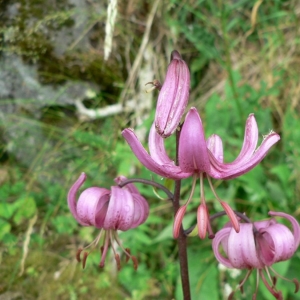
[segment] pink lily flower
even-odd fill
[[[300,241],[300,227],[296,219],[290,215],[280,212],[269,212],[269,215],[281,217],[285,218],[292,223],[293,232],[286,226],[276,222],[274,218],[266,221],[262,221],[251,223],[244,223],[240,224],[240,231],[238,234],[231,225],[225,225],[224,228],[217,232],[212,244],[214,253],[219,262],[229,268],[244,269],[248,269],[247,275],[237,288],[241,288],[251,273],[253,269],[257,269],[257,278],[261,278],[266,287],[276,299],[283,299],[281,292],[276,289],[275,285],[277,276],[283,278],[271,267],[274,263],[287,260],[293,256],[299,245]],[[297,292],[299,288],[299,283],[295,278],[293,281],[295,284]],[[221,255],[220,246],[221,245],[227,257]],[[252,299],[256,299],[258,284],[258,279],[255,293]],[[270,269],[275,274],[275,278],[270,276]],[[232,299],[235,290],[228,298]]]
[[[244,140],[240,153],[236,159],[230,163],[223,163],[223,148],[221,138],[215,134],[211,136],[206,140],[201,119],[195,107],[191,108],[187,115],[181,130],[179,139],[178,152],[179,166],[175,165],[174,161],[168,156],[164,146],[164,140],[156,131],[153,124],[149,134],[149,154],[143,147],[132,129],[125,129],[122,133],[127,142],[135,155],[143,165],[151,171],[161,176],[177,180],[193,176],[194,180],[191,194],[185,205],[180,208],[175,218],[173,233],[175,238],[178,237],[180,227],[188,205],[193,196],[196,178],[200,178],[200,206],[198,210],[198,232],[200,238],[204,238],[208,230],[209,236],[213,237],[209,221],[209,216],[205,201],[203,185],[203,178],[206,177],[213,192],[234,225],[235,230],[239,232],[239,223],[235,215],[229,205],[218,197],[211,181],[211,177],[217,179],[231,179],[243,175],[255,167],[265,156],[269,150],[280,138],[278,134],[272,131],[264,138],[260,146],[256,149],[258,138],[258,129],[254,115],[250,114],[246,122]]]
[[[176,166],[173,160],[168,157],[164,145],[164,140],[156,131],[153,124],[149,136],[149,154],[141,144],[133,130],[129,128],[124,130],[122,134],[131,148],[133,152],[143,165],[151,171],[161,176],[176,180],[186,178],[196,174],[203,173],[215,179],[231,179],[243,175],[255,167],[265,156],[269,150],[280,138],[278,134],[272,131],[264,137],[262,144],[256,149],[258,138],[258,130],[254,115],[250,114],[246,122],[244,140],[242,148],[237,158],[232,163],[223,163],[223,148],[221,138],[215,134],[209,137],[206,142],[202,122],[196,108],[191,108],[187,115],[181,130],[179,142],[179,166]]]
[[[138,190],[133,184],[129,184],[122,188],[113,185],[110,190],[98,187],[91,187],[83,191],[79,197],[78,202],[76,199],[76,194],[87,178],[83,172],[68,192],[68,205],[71,212],[77,222],[84,226],[92,226],[100,229],[100,233],[92,243],[84,249],[91,247],[95,248],[103,235],[103,245],[101,249],[102,254],[100,263],[100,267],[104,267],[105,259],[110,245],[114,253],[118,268],[120,270],[120,258],[115,249],[113,241],[116,241],[125,254],[127,258],[133,260],[135,270],[138,265],[136,257],[131,255],[129,249],[124,249],[118,236],[117,230],[127,231],[144,223],[148,216],[149,212],[149,207],[147,202],[140,194]],[[115,179],[116,183],[120,183],[127,178],[120,176]],[[88,254],[86,251],[83,258],[83,266],[84,268]],[[79,249],[77,253],[77,258],[80,262],[80,255],[83,249]]]
[[[183,59],[182,61],[181,55],[175,49],[171,54],[171,61],[167,71],[165,81],[160,91],[157,103],[155,119],[155,126],[158,133],[160,135],[163,137],[167,137],[171,135],[176,129],[179,123],[187,105],[189,97],[190,79],[190,74],[189,69],[187,65]]]

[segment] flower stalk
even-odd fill
[[[181,279],[183,295],[183,299],[185,300],[189,300],[191,299],[190,288],[189,276],[188,265],[187,246],[187,242],[186,241],[187,237],[184,232],[183,227],[184,226],[180,225],[179,235],[177,241],[179,258],[180,268]],[[176,214],[180,206],[180,198],[181,180],[176,180],[175,182],[174,195],[173,208],[174,212],[174,216],[176,216]],[[176,164],[178,164],[178,145],[179,143],[180,131],[176,131]]]

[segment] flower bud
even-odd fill
[[[157,132],[164,138],[170,136],[176,129],[180,121],[188,102],[189,95],[190,81],[190,73],[187,65],[184,60],[182,60],[181,56],[175,49],[171,55],[171,61],[168,68],[166,76],[165,81],[160,91],[157,103],[155,119],[155,124]]]

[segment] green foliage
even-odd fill
[[[88,256],[86,269],[82,270],[75,258],[77,249],[92,242],[98,234],[98,230],[78,225],[69,211],[66,201],[67,192],[82,171],[87,173],[87,180],[83,188],[91,186],[111,187],[117,175],[153,179],[173,190],[175,182],[160,178],[141,166],[119,133],[133,116],[126,115],[91,121],[79,120],[72,109],[67,111],[62,107],[45,107],[41,118],[34,120],[26,108],[30,101],[20,98],[14,105],[19,107],[17,116],[8,113],[9,121],[0,126],[0,239],[1,277],[0,292],[19,291],[27,298],[52,299],[126,299],[130,300],[149,299],[183,299],[179,273],[177,245],[172,236],[173,220],[172,206],[163,192],[141,184],[136,185],[150,203],[150,216],[144,225],[120,234],[121,241],[139,261],[139,268],[134,272],[131,260],[126,264],[122,256],[122,270],[117,272],[113,255],[109,255],[104,269],[99,269],[100,252],[98,248]],[[190,104],[199,108],[207,137],[214,133],[222,137],[225,162],[233,161],[242,147],[246,117],[251,113],[255,113],[260,135],[259,142],[272,129],[281,134],[281,140],[255,169],[237,179],[223,182],[213,181],[219,196],[234,208],[245,213],[254,220],[265,219],[269,210],[285,211],[299,218],[300,173],[299,60],[298,14],[293,1],[261,2],[255,16],[253,8],[257,1],[219,1],[191,0],[183,2],[173,0],[163,3],[164,13],[156,15],[150,40],[153,45],[159,44],[156,57],[165,57],[163,44],[181,50],[190,67],[192,84]],[[119,11],[135,11],[135,17],[121,16],[114,42],[118,50],[110,61],[104,62],[99,49],[82,53],[70,51],[62,57],[55,56],[49,38],[43,33],[73,26],[72,18],[80,13],[59,3],[56,8],[42,9],[43,4],[33,1],[27,9],[22,5],[22,18],[16,18],[11,27],[1,26],[0,32],[6,40],[0,50],[23,55],[27,60],[39,62],[39,73],[43,82],[59,84],[68,79],[100,82],[101,90],[87,106],[95,108],[119,101],[120,87],[125,86],[128,66],[133,65],[150,9],[150,3],[124,8],[122,3]],[[230,270],[220,270],[211,251],[211,241],[199,239],[195,232],[188,240],[191,289],[193,299],[225,299],[225,284],[235,287],[245,275],[245,271],[235,278]],[[299,278],[299,253],[292,260],[275,265],[277,272],[288,278]],[[196,223],[196,213],[199,200],[199,185],[184,219],[184,227],[188,228]],[[279,279],[277,287],[283,291],[284,299],[300,299],[298,294],[293,294],[293,286]],[[221,207],[206,183],[205,194],[211,213],[220,211]],[[256,284],[254,273],[246,284],[244,296],[237,292],[236,299],[250,299],[255,289]],[[97,36],[103,36],[98,20],[101,24],[105,17],[92,12],[89,24]],[[7,139],[9,129],[15,126],[26,127],[26,136]],[[181,199],[184,204],[190,193],[191,179],[182,180]],[[174,139],[170,136],[165,143],[170,157],[175,157]],[[272,299],[264,285],[260,284],[258,299]],[[10,149],[22,149],[30,158],[22,161]],[[33,216],[38,216],[26,245],[26,236]],[[141,126],[150,128],[154,115],[153,110]],[[212,224],[217,229],[229,220],[226,216]],[[37,21],[25,23],[23,17],[31,13]],[[25,149],[24,141],[35,137],[30,149]],[[19,276],[23,256],[25,263],[23,273]],[[11,102],[6,98],[0,105]],[[92,36],[100,45],[102,40]]]

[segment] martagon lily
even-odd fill
[[[274,263],[290,259],[298,248],[300,241],[300,227],[296,219],[290,215],[280,212],[268,212],[272,217],[282,217],[286,219],[292,224],[293,232],[284,225],[279,223],[273,218],[269,220],[250,223],[240,223],[240,232],[236,233],[232,226],[227,224],[224,228],[217,232],[212,244],[214,253],[219,262],[229,268],[244,269],[248,269],[245,279],[239,284],[238,288],[242,289],[245,282],[253,270],[257,269],[257,284],[255,292],[252,299],[256,299],[258,287],[259,278],[261,278],[264,284],[271,293],[277,299],[282,299],[282,293],[276,289],[276,283],[277,277],[290,281],[277,273],[272,267]],[[296,293],[299,288],[299,284],[298,280],[294,279]],[[221,245],[227,257],[223,256],[220,250]],[[234,290],[229,297],[231,300],[235,292]],[[275,276],[271,276],[270,271],[272,271]]]
[[[103,245],[101,248],[101,260],[99,266],[104,267],[106,255],[110,245],[113,250],[118,269],[121,267],[120,259],[119,255],[116,251],[114,244],[114,240],[126,255],[126,260],[132,259],[135,270],[138,265],[136,257],[131,254],[129,249],[123,247],[118,235],[117,230],[126,231],[136,227],[144,223],[148,216],[149,212],[149,207],[147,202],[140,194],[137,188],[132,184],[128,184],[122,188],[118,186],[112,186],[110,190],[98,187],[91,187],[83,191],[77,200],[76,194],[87,178],[83,172],[68,192],[68,205],[71,212],[75,219],[83,226],[92,226],[101,230],[96,239],[87,247],[78,250],[77,255],[77,260],[81,262],[81,255],[82,251],[90,248],[94,249],[103,237]],[[127,179],[124,176],[119,176],[114,181],[119,184]],[[89,253],[85,251],[83,255],[82,265],[85,267],[87,257]]]
[[[180,226],[188,204],[192,198],[197,178],[200,178],[200,198],[201,203],[199,207],[197,217],[199,238],[205,238],[207,230],[212,238],[213,235],[210,228],[208,211],[206,206],[203,185],[203,178],[206,177],[214,194],[228,215],[234,226],[237,232],[239,229],[239,224],[230,206],[225,202],[218,198],[212,183],[211,178],[220,179],[231,179],[243,175],[255,167],[265,156],[269,150],[280,138],[278,134],[272,131],[264,137],[260,146],[256,149],[258,138],[258,127],[254,115],[250,114],[246,122],[244,139],[241,151],[235,160],[230,163],[224,163],[223,158],[223,147],[221,138],[215,133],[206,140],[201,119],[195,107],[191,108],[187,114],[185,121],[181,129],[178,147],[178,156],[179,164],[175,165],[174,161],[168,156],[164,146],[164,140],[156,131],[154,123],[152,126],[149,135],[149,154],[145,149],[140,142],[132,129],[125,129],[122,133],[127,142],[135,155],[143,165],[151,171],[161,176],[177,180],[193,176],[194,180],[191,194],[186,204],[181,207],[175,217],[174,228],[174,237],[178,236]]]

